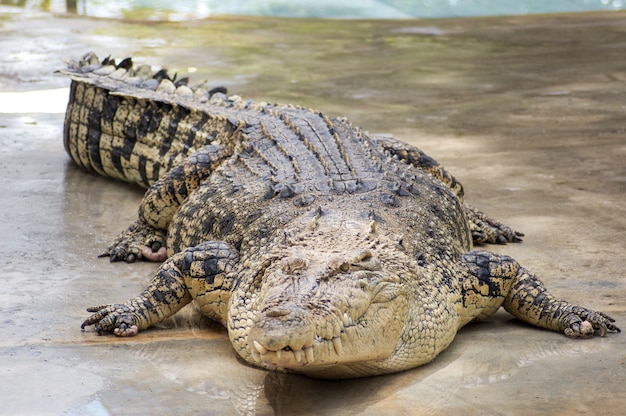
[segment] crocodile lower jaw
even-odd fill
[[[281,369],[295,368],[312,365],[325,365],[339,361],[343,351],[343,343],[340,335],[329,340],[318,337],[314,345],[295,350],[288,347],[278,350],[270,350],[258,342],[253,340],[253,344],[252,359],[259,365],[270,368]],[[329,356],[332,357],[329,361]]]

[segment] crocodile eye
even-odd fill
[[[348,272],[350,269],[350,263],[348,262],[344,262],[339,266],[339,270],[343,272]]]

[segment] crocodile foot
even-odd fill
[[[480,211],[470,206],[465,205],[467,216],[470,224],[470,228],[474,244],[481,244],[485,243],[496,244],[505,244],[509,242],[521,242],[524,234],[513,229],[493,219],[488,217]]]
[[[581,307],[575,306],[569,315],[564,318],[564,322],[568,322],[568,326],[562,331],[567,337],[576,338],[590,338],[596,333],[600,336],[605,336],[608,331],[622,332],[615,324],[615,320],[606,314]]]
[[[163,262],[167,257],[167,252],[165,246],[165,233],[150,226],[141,221],[137,220],[126,230],[121,233],[100,257],[109,257],[111,262],[121,261],[122,260],[131,263],[138,260],[143,259],[150,261]]]
[[[81,324],[81,330],[88,326],[93,325],[99,336],[104,332],[111,332],[117,336],[124,337],[131,337],[137,335],[139,329],[136,323],[137,321],[131,306],[120,304],[111,304],[107,305],[101,305],[94,307],[87,308],[87,312],[95,312],[86,320]]]

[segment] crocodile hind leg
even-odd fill
[[[451,189],[461,202],[463,202],[464,192],[462,184],[440,164],[417,147],[388,136],[378,136],[371,139],[385,151],[397,157],[402,161],[416,168],[421,170],[438,179]],[[473,241],[476,244],[488,243],[497,244],[504,244],[508,242],[520,242],[523,234],[512,229],[491,218],[469,205],[465,203],[463,205],[466,217],[469,223]]]
[[[511,258],[484,251],[473,251],[461,256],[460,265],[465,273],[460,279],[462,295],[461,325],[474,320],[484,319],[497,311],[500,306],[519,319],[533,325],[563,333],[569,337],[591,337],[596,333],[603,337],[609,331],[620,331],[614,320],[606,314],[571,304],[566,301],[557,299],[548,292],[541,281]]]
[[[451,189],[461,202],[463,201],[464,192],[462,184],[440,164],[434,159],[427,155],[421,150],[415,146],[409,144],[396,139],[390,136],[377,136],[372,138],[373,142],[379,145],[385,151],[397,157],[404,162],[417,168],[440,180]]]
[[[182,203],[193,190],[199,186],[202,181],[208,177],[227,154],[222,146],[207,145],[188,157],[180,164],[166,173],[163,177],[148,189],[140,204],[137,220],[121,233],[100,257],[109,256],[112,262],[122,260],[130,262],[140,259],[155,261],[164,261],[167,257],[165,245],[167,227],[171,219]]]
[[[495,244],[505,244],[508,242],[518,242],[522,241],[523,233],[516,231],[509,227],[495,220],[488,217],[482,212],[467,204],[464,204],[465,214],[470,226],[473,243],[478,244],[488,243]]]
[[[178,253],[167,259],[160,267],[149,285],[142,293],[122,304],[106,304],[88,308],[93,314],[82,323],[81,329],[94,324],[97,333],[111,332],[118,336],[126,337],[135,335],[139,332],[173,315],[192,300],[195,299],[203,311],[211,317],[224,323],[226,319],[227,306],[233,279],[227,276],[232,271],[238,260],[238,252],[227,243],[211,241]]]

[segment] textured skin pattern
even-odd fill
[[[73,78],[64,131],[65,148],[78,165],[100,174],[148,187],[139,209],[138,219],[103,253],[113,261],[146,259],[163,262],[145,291],[122,304],[107,304],[87,309],[93,313],[82,325],[129,337],[169,317],[193,299],[208,316],[224,324],[237,354],[253,365],[329,378],[357,377],[402,371],[429,362],[450,344],[459,328],[473,320],[484,319],[502,307],[524,321],[574,337],[585,337],[619,330],[610,317],[554,298],[537,278],[509,257],[473,250],[472,243],[502,243],[520,241],[520,234],[463,203],[463,186],[439,164],[416,148],[389,137],[372,138],[343,119],[330,118],[320,112],[292,106],[249,102],[235,96],[227,98],[222,89],[191,88],[160,71],[155,74],[146,67],[134,68],[129,58],[119,63],[90,54],[61,72]]]

